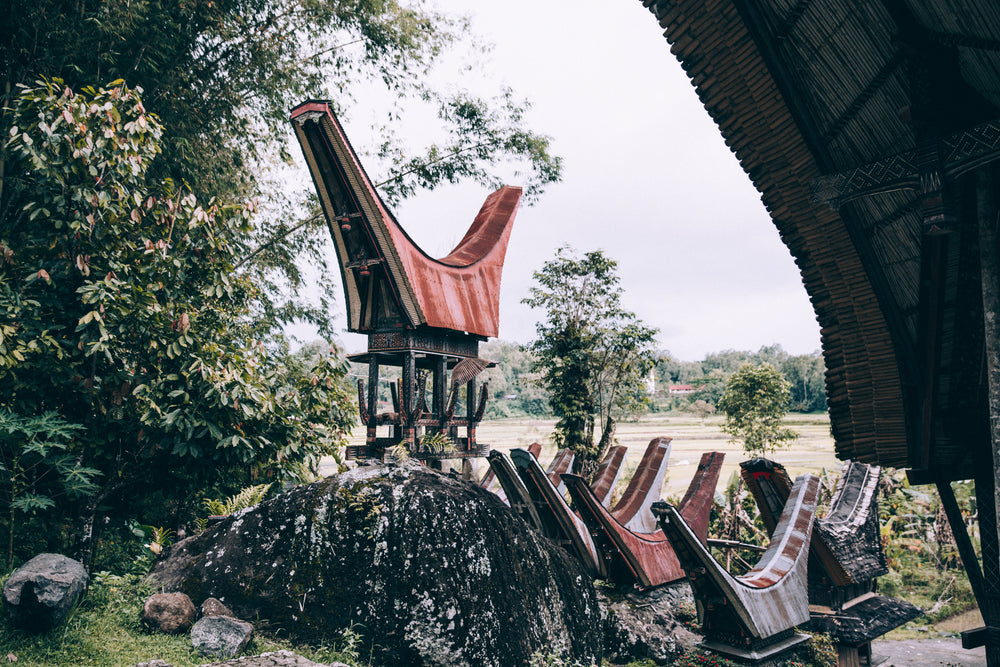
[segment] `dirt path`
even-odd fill
[[[960,638],[938,638],[933,639],[881,641],[873,641],[873,653],[877,661],[880,656],[890,658],[887,662],[883,663],[883,667],[980,667],[986,664],[984,647],[971,650],[962,649]]]

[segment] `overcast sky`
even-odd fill
[[[508,85],[533,103],[528,126],[552,137],[554,152],[564,158],[563,182],[550,187],[539,203],[519,209],[502,278],[500,339],[525,343],[533,337],[537,313],[519,303],[532,284],[531,275],[564,243],[581,252],[599,249],[618,262],[627,307],[660,332],[660,346],[683,360],[700,360],[708,352],[730,349],[754,349],[777,342],[794,355],[819,350],[819,329],[798,272],[751,184],[698,100],[692,85],[671,53],[654,16],[637,0],[508,0],[486,3],[439,0],[439,7],[471,15],[475,33],[493,44],[483,82]],[[463,235],[488,193],[482,187],[447,187],[411,200],[396,208],[397,219],[431,256],[445,255]],[[343,340],[351,352],[364,348],[366,338],[344,333]]]

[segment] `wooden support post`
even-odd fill
[[[369,360],[367,396],[368,408],[368,420],[366,438],[366,443],[369,455],[373,453],[373,449],[376,445],[377,435],[377,431],[376,418],[378,410],[378,398],[379,364],[378,357],[372,353]]]
[[[446,358],[442,356],[437,359],[437,363],[434,369],[433,378],[433,388],[432,411],[435,417],[440,422],[439,432],[444,429],[444,417],[446,409],[447,393],[447,362]]]
[[[861,663],[858,649],[857,647],[841,644],[837,644],[838,658],[837,667],[860,667]]]
[[[942,306],[944,294],[943,268],[947,258],[948,236],[925,234],[922,239],[919,308],[919,341],[920,357],[923,374],[923,394],[921,402],[921,425],[916,460],[920,469],[929,469],[931,462],[935,416],[934,409],[937,392],[940,355],[940,340],[943,312]]]
[[[403,428],[402,439],[411,451],[415,451],[416,443],[415,437],[414,410],[416,405],[415,386],[415,352],[409,349],[404,356],[402,367],[401,406],[400,422]]]
[[[467,427],[467,451],[473,451],[476,441],[476,424],[474,420],[477,406],[476,395],[476,380],[474,378],[466,384],[466,405]]]
[[[982,574],[976,554],[950,482],[943,479],[937,479],[936,485],[953,534],[974,595],[978,601],[984,595]]]
[[[997,247],[998,208],[994,190],[1000,178],[996,167],[979,170],[977,184],[978,222],[985,343],[986,369],[988,384],[989,427],[992,462],[991,496],[980,495],[977,479],[977,497],[991,497],[989,511],[991,526],[981,525],[983,563],[984,599],[979,603],[986,625],[986,650],[987,664],[991,667],[1000,667],[1000,537],[997,518],[1000,514],[1000,495],[996,494],[1000,486],[1000,337],[1000,266]]]

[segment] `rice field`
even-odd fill
[[[726,459],[720,478],[720,484],[724,484],[737,469],[739,463],[747,458],[740,443],[731,443],[721,427],[725,417],[713,416],[703,421],[693,416],[653,413],[636,421],[619,423],[616,434],[617,444],[628,446],[628,452],[621,479],[628,481],[650,440],[660,436],[672,438],[667,478],[660,497],[666,498],[682,496],[704,451],[726,452]],[[769,457],[784,465],[792,477],[804,472],[818,472],[824,468],[839,470],[841,463],[835,458],[833,440],[830,434],[829,419],[826,414],[794,414],[786,417],[785,424],[800,434],[789,448],[777,451]],[[540,460],[544,468],[554,455],[557,448],[550,441],[555,421],[524,418],[482,421],[477,432],[478,441],[505,452],[518,447],[525,448],[534,441],[543,445]],[[484,474],[487,466],[485,458],[474,461],[477,478]],[[352,444],[363,444],[364,430],[359,425],[352,436]]]

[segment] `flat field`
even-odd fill
[[[651,413],[636,421],[619,423],[616,434],[617,444],[628,446],[628,454],[622,476],[623,481],[629,479],[650,440],[660,436],[672,438],[667,480],[661,493],[662,498],[683,495],[703,452],[718,451],[727,453],[720,481],[723,485],[737,469],[739,463],[747,458],[740,443],[731,443],[728,436],[720,429],[725,417],[714,416],[702,421],[693,416],[658,413]],[[800,434],[789,448],[776,451],[770,457],[785,466],[792,477],[804,472],[818,472],[823,468],[839,471],[841,464],[835,457],[828,416],[824,414],[790,414],[784,420],[786,425]],[[556,421],[524,418],[482,421],[477,433],[478,441],[505,452],[518,447],[524,448],[537,441],[543,445],[540,461],[545,467],[557,451],[550,438]],[[363,444],[364,430],[359,425],[354,432],[351,444]],[[478,477],[485,473],[486,460],[475,460],[474,464]]]

